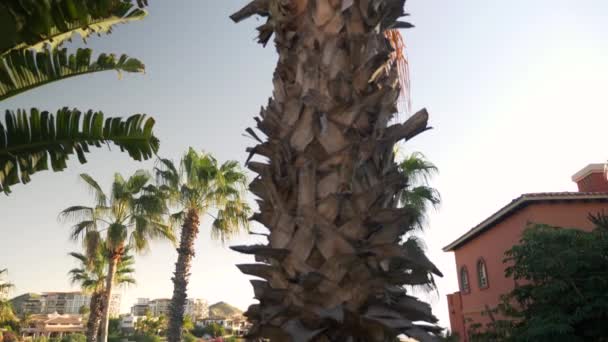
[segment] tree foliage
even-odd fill
[[[503,297],[502,304],[495,310],[507,319],[495,320],[483,331],[472,335],[479,341],[497,340],[514,341],[557,341],[608,341],[608,278],[608,218],[603,214],[589,216],[596,228],[590,232],[538,224],[533,225],[525,231],[520,242],[506,253],[506,276],[514,279],[518,285],[513,291]]]
[[[103,53],[93,60],[91,49],[78,49],[74,54],[59,46],[76,32],[86,39],[91,33],[109,33],[116,24],[144,18],[145,11],[140,8],[148,4],[143,0],[138,0],[136,4],[126,0],[59,0],[49,1],[27,0],[9,0],[0,2],[0,101],[28,90],[56,81],[76,76],[111,70],[130,72],[144,72],[144,63],[123,54],[119,57],[111,53]],[[64,108],[57,111],[56,120],[50,112],[34,108],[30,110],[6,111],[5,123],[0,122],[0,191],[10,193],[10,186],[19,182],[28,183],[32,173],[48,169],[48,159],[53,171],[64,170],[69,155],[77,154],[80,162],[86,163],[85,154],[90,146],[100,147],[104,143],[113,142],[136,160],[148,159],[158,151],[158,141],[152,134],[153,120],[139,114],[131,116],[126,120],[118,118],[109,118],[104,121],[102,113],[89,110],[81,122],[81,111]],[[92,116],[95,120],[87,121]]]
[[[155,121],[140,114],[132,116],[126,120],[119,118],[104,118],[104,113],[90,111],[83,113],[76,109],[70,109],[66,107],[57,111],[56,116],[46,111],[41,112],[34,108],[29,112],[18,110],[17,112],[7,111],[5,119],[5,125],[0,122],[0,191],[10,193],[10,186],[19,182],[28,183],[32,174],[50,168],[54,171],[61,171],[67,167],[67,161],[70,155],[76,154],[80,163],[87,163],[85,154],[89,152],[89,147],[99,147],[112,141],[123,151],[127,151],[134,160],[148,159],[158,151],[158,140],[152,132]]]

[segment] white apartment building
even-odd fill
[[[163,315],[168,316],[169,314],[171,299],[165,298],[160,298],[152,300],[145,298],[138,298],[137,303],[131,307],[131,314],[135,316],[143,316],[148,312],[153,316],[159,316]],[[188,299],[185,308],[185,314],[198,319],[206,318],[208,315],[208,302],[203,299]]]
[[[17,313],[42,314],[50,314],[57,313],[63,315],[75,315],[80,313],[82,307],[89,307],[91,298],[90,294],[79,292],[45,292],[41,294],[28,294],[20,296],[13,300],[13,304]],[[120,294],[113,294],[110,303],[110,316],[117,317],[120,312],[120,304],[121,298]]]
[[[169,314],[169,309],[171,301],[171,299],[165,298],[158,298],[160,299],[155,299],[150,301],[148,305],[149,305],[149,309],[151,312],[153,316],[159,316],[163,315],[168,316]]]
[[[185,314],[195,319],[200,319],[208,317],[209,310],[207,301],[203,299],[188,299],[185,310]]]
[[[0,286],[0,300],[4,300],[8,299],[9,291],[9,289],[7,288],[2,289]],[[0,280],[0,285],[5,284],[5,282],[1,281]]]

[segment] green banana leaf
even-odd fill
[[[10,186],[19,182],[26,183],[30,181],[30,176],[37,172],[49,169],[49,161],[52,171],[59,171],[65,169],[70,155],[76,154],[80,163],[86,163],[85,155],[91,146],[99,147],[112,141],[121,151],[125,151],[134,159],[139,161],[151,158],[158,150],[159,142],[153,133],[154,119],[142,114],[133,115],[125,120],[117,117],[104,118],[103,113],[90,110],[85,113],[67,107],[58,110],[55,115],[46,111],[41,112],[35,108],[28,112],[24,110],[7,111],[4,123],[0,122],[0,190],[10,194]]]
[[[47,44],[51,44],[51,50],[66,40],[70,40],[73,34],[77,33],[84,39],[93,34],[111,33],[112,29],[115,25],[141,19],[147,14],[142,8],[148,4],[146,0],[137,0],[137,5],[128,0],[1,0],[0,6],[0,57],[12,50],[20,50],[32,48],[40,50]]]
[[[124,54],[118,58],[113,54],[100,54],[96,60],[91,62],[92,49],[78,49],[76,53],[68,54],[67,48],[50,51],[36,52],[32,50],[15,50],[0,59],[0,101],[28,90],[56,81],[75,76],[103,71],[114,70],[121,72],[145,72],[145,64],[134,58],[130,58]]]

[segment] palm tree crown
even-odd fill
[[[84,254],[76,252],[72,252],[68,254],[80,262],[80,266],[72,269],[68,273],[72,284],[79,284],[84,291],[92,293],[98,292],[104,290],[108,264],[107,259],[102,253],[98,253],[92,261]],[[127,251],[117,265],[116,276],[114,280],[116,285],[122,285],[135,284],[136,280],[132,277],[135,271],[133,267],[134,263],[134,257]]]
[[[243,196],[246,184],[246,177],[236,161],[228,161],[220,165],[214,157],[209,154],[198,153],[191,147],[181,160],[179,170],[170,159],[160,159],[160,167],[155,168],[159,189],[170,197],[170,204],[177,208],[177,212],[171,215],[172,223],[182,223],[188,210],[195,210],[202,214],[208,213],[209,210],[216,210],[218,214],[214,218],[211,231],[212,237],[225,241],[235,234],[239,232],[242,227],[248,227],[248,216],[250,209]]]
[[[397,205],[400,207],[409,208],[414,213],[415,225],[421,230],[424,226],[428,211],[431,207],[435,207],[439,205],[441,201],[440,193],[428,184],[429,179],[438,173],[437,167],[432,163],[428,161],[422,153],[415,152],[408,155],[397,163],[401,174],[407,178],[407,186],[397,193]]]

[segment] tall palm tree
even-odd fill
[[[74,252],[68,253],[80,262],[81,266],[71,269],[68,273],[73,284],[78,283],[84,291],[91,294],[91,299],[89,307],[89,318],[87,322],[87,341],[92,342],[96,342],[98,337],[104,307],[108,304],[103,300],[108,267],[107,259],[102,252],[98,252],[91,261],[85,254]],[[117,265],[116,275],[114,281],[116,285],[136,284],[135,280],[132,276],[134,272],[133,266],[134,262],[133,256],[126,253],[120,260]]]
[[[115,174],[109,198],[103,191],[98,183],[90,176],[86,174],[81,174],[82,179],[93,194],[96,203],[93,207],[79,206],[72,206],[60,212],[60,218],[64,220],[75,220],[76,224],[72,228],[72,238],[77,239],[82,238],[86,256],[90,257],[95,255],[102,244],[107,252],[108,268],[103,299],[108,304],[112,294],[118,264],[125,256],[127,251],[141,252],[148,249],[151,241],[157,239],[164,239],[174,242],[175,238],[169,225],[164,222],[168,212],[165,202],[165,198],[155,186],[149,184],[151,177],[147,172],[140,170],[125,180],[119,173]],[[101,342],[107,342],[109,318],[109,304],[103,310],[101,330]]]
[[[253,324],[251,335],[279,341],[392,341],[401,333],[422,341],[433,340],[439,331],[429,305],[410,295],[403,286],[432,283],[432,274],[441,274],[415,243],[401,241],[416,228],[417,212],[410,206],[401,206],[398,195],[409,183],[394,161],[393,145],[402,140],[409,140],[427,129],[428,113],[422,109],[402,123],[390,124],[396,112],[400,91],[398,70],[391,61],[393,50],[385,34],[387,30],[413,26],[397,19],[402,16],[405,0],[254,0],[230,17],[237,22],[256,14],[268,18],[258,29],[260,43],[266,44],[273,34],[279,57],[273,80],[273,96],[256,120],[258,129],[266,136],[260,139],[252,129],[247,130],[260,143],[249,150],[252,157],[258,155],[264,159],[250,161],[247,166],[259,175],[249,186],[258,198],[260,211],[252,216],[269,230],[268,241],[265,245],[239,246],[234,249],[255,255],[259,263],[238,266],[244,273],[265,279],[251,281],[259,304],[250,306],[246,314]]]
[[[180,342],[183,329],[184,313],[187,297],[187,291],[192,259],[195,253],[194,248],[194,242],[198,234],[201,216],[207,214],[211,210],[218,211],[211,227],[211,236],[225,241],[240,230],[248,226],[249,207],[244,198],[244,193],[246,177],[236,161],[227,161],[220,165],[214,157],[209,154],[196,152],[192,147],[182,156],[179,169],[175,166],[173,162],[167,159],[160,159],[160,167],[155,169],[160,188],[170,195],[171,203],[179,210],[172,217],[175,221],[180,223],[182,227],[177,259],[173,280],[174,290],[170,308],[169,325],[167,337],[169,342]]]
[[[103,53],[93,59],[91,49],[79,49],[72,53],[59,45],[78,33],[83,39],[93,34],[110,33],[115,25],[141,19],[147,14],[142,8],[146,5],[145,0],[138,0],[136,4],[129,0],[83,0],[76,4],[71,1],[4,1],[0,3],[0,20],[2,27],[0,38],[0,101],[37,87],[68,78],[105,71],[130,72],[144,72],[145,67],[143,63],[124,54],[119,57],[113,54]],[[116,117],[104,119],[103,113],[91,110],[84,112],[67,108],[57,109],[55,117],[51,111],[41,111],[35,108],[29,110],[7,110],[4,123],[0,122],[0,190],[8,194],[11,186],[19,182],[26,183],[30,181],[30,175],[50,168],[55,171],[63,170],[70,155],[77,154],[80,163],[86,163],[85,155],[91,146],[99,147],[108,142],[114,143],[136,160],[149,159],[158,149],[158,141],[152,133],[154,120],[138,113],[125,120]]]

